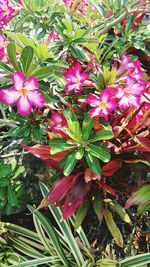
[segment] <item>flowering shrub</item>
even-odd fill
[[[150,148],[148,121],[150,108],[149,79],[148,70],[137,57],[128,54],[130,46],[119,47],[119,42],[125,42],[140,25],[135,28],[138,23],[136,9],[132,1],[109,1],[92,1],[56,1],[56,5],[51,1],[35,1],[21,0],[16,7],[12,6],[6,1],[0,1],[1,28],[4,32],[0,36],[0,59],[1,79],[0,98],[2,106],[6,104],[10,107],[6,110],[9,119],[16,118],[16,128],[9,130],[9,136],[22,137],[22,147],[36,156],[44,160],[47,165],[56,171],[52,178],[55,182],[43,204],[54,203],[63,207],[63,219],[67,219],[76,212],[81,224],[91,202],[100,222],[104,217],[109,229],[119,246],[123,246],[122,236],[113,219],[111,211],[117,212],[123,220],[130,224],[130,219],[123,207],[118,202],[121,195],[131,195],[131,187],[134,191],[139,184],[135,176],[131,179],[125,175],[124,170],[129,169],[130,175],[137,165],[144,164],[147,175],[148,171],[148,152]],[[149,55],[148,49],[144,48],[144,53],[147,60]],[[141,7],[141,15],[145,12],[145,1]],[[140,185],[147,180],[141,175]],[[116,29],[120,29],[119,37],[115,37]],[[145,211],[145,202],[142,210]],[[36,145],[30,146],[36,141]],[[114,232],[112,226],[116,226]],[[133,20],[136,14],[136,21]]]

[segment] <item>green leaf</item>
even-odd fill
[[[93,155],[93,156],[98,158],[102,160],[102,161],[106,163],[107,162],[110,160],[110,156],[109,152],[108,152],[105,150],[95,145],[91,144],[90,143],[86,149],[87,152]]]
[[[78,122],[76,115],[71,109],[67,109],[64,111],[64,115],[68,123],[68,126],[71,126],[73,122]]]
[[[150,203],[147,203],[139,205],[137,211],[140,215],[146,212],[150,211]]]
[[[70,127],[65,129],[66,134],[70,136],[70,138],[79,143],[81,139],[82,135],[81,128],[80,130],[79,122],[75,121],[73,122],[68,126]]]
[[[4,178],[0,178],[0,187],[5,187],[9,185],[9,178],[7,177],[2,177]],[[0,189],[0,193],[1,195],[1,191]]]
[[[118,213],[118,214],[121,218],[121,219],[127,223],[131,224],[131,221],[129,216],[123,207],[120,205],[115,201],[112,201],[108,203],[113,210]]]
[[[116,242],[119,247],[123,247],[123,239],[121,233],[114,220],[112,216],[112,214],[109,210],[105,208],[103,211],[104,213],[105,220],[109,230],[114,238]]]
[[[119,267],[118,262],[119,261],[108,259],[100,259],[96,261],[96,266],[105,267]],[[121,264],[120,267],[122,267]]]
[[[83,204],[82,202],[82,204],[77,210],[75,218],[75,229],[77,229],[82,223],[87,213],[89,205],[89,203],[86,199],[86,202],[85,200]]]
[[[1,61],[0,64],[0,69],[4,70],[6,74],[7,73],[12,73],[13,71],[8,65]]]
[[[100,176],[101,174],[101,170],[99,162],[92,154],[86,153],[86,161],[90,169],[92,170],[93,174]]]
[[[78,160],[80,160],[84,155],[84,148],[80,147],[75,154],[75,158]]]
[[[64,167],[64,172],[63,172],[65,176],[68,176],[72,171],[77,162],[77,159],[75,157],[75,153],[71,153],[73,154],[70,154],[70,156],[66,163]]]
[[[148,265],[150,262],[150,253],[145,253],[143,254],[130,257],[127,258],[121,261],[120,260],[121,267],[146,267],[146,266],[148,267]]]
[[[32,75],[36,77],[38,81],[45,79],[43,78],[47,78],[51,75],[52,75],[53,72],[51,67],[45,66],[46,67],[42,67],[32,73]]]
[[[15,174],[12,179],[15,179],[16,178],[25,171],[25,167],[23,166],[18,166],[20,167],[16,170]]]
[[[134,205],[138,205],[145,204],[150,202],[150,184],[146,184],[148,185],[144,185],[136,191],[132,193],[132,196],[128,199],[126,203],[125,208],[128,208]]]
[[[103,217],[103,202],[100,196],[97,194],[96,196],[95,194],[93,201],[92,200],[93,207],[98,219],[100,224],[102,223]]]
[[[128,32],[130,30],[135,18],[133,15],[129,15],[127,18],[126,26],[125,31]]]
[[[16,70],[18,70],[16,71],[20,70],[19,64],[18,64],[16,56],[16,47],[14,43],[9,43],[7,46],[7,50],[8,56],[11,62],[15,69]]]
[[[98,132],[92,137],[93,138],[89,140],[89,142],[93,142],[103,140],[108,140],[112,138],[113,138],[114,135],[112,131],[110,130],[102,130]]]
[[[90,134],[94,123],[94,119],[90,118],[89,112],[84,119],[83,121],[82,128],[82,135],[84,140],[88,140]]]
[[[64,264],[66,266],[70,266],[70,265],[66,257],[62,246],[61,245],[58,234],[55,229],[51,224],[40,212],[35,210],[30,206],[28,206],[29,209],[32,213],[33,211],[33,217],[35,216],[39,221],[41,225],[45,230],[48,236],[52,242],[52,243],[55,248],[55,249],[61,260]]]
[[[51,148],[50,150],[50,154],[52,155],[57,153],[63,151],[75,148],[73,144],[74,143],[70,143],[63,139],[59,138],[55,138],[51,140],[50,143]]]
[[[8,201],[10,205],[15,207],[17,204],[18,203],[17,198],[14,191],[11,187],[8,187],[7,191],[8,197]]]
[[[7,176],[11,174],[12,170],[11,164],[7,164],[9,165],[0,165],[0,178]]]
[[[23,70],[26,74],[29,68],[33,58],[34,52],[33,48],[30,46],[26,46],[22,51],[20,60],[22,64]]]
[[[79,245],[78,245],[76,240],[73,235],[71,229],[69,222],[66,220],[61,221],[62,216],[62,212],[60,208],[55,206],[51,204],[50,206],[49,204],[49,208],[57,224],[67,243],[67,245],[75,260],[77,264],[77,266],[82,267],[84,262],[83,255],[81,252]],[[40,181],[40,186],[43,196],[45,197],[48,195],[49,191],[48,187],[42,183]],[[80,230],[80,234],[81,232],[81,228],[79,228]],[[89,247],[88,244],[87,247]],[[77,231],[78,233],[78,228]]]

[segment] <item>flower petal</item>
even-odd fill
[[[40,108],[44,105],[45,101],[45,99],[41,94],[41,93],[37,91],[29,91],[28,95],[27,96],[28,102],[29,100],[30,105],[32,105],[36,107]]]
[[[29,115],[31,112],[31,105],[28,100],[27,97],[28,96],[21,96],[18,102],[17,101],[17,105],[18,113],[23,116]]]
[[[16,72],[14,73],[12,78],[13,80],[15,89],[19,90],[24,88],[25,76],[23,72],[17,71],[19,72]]]
[[[89,94],[89,95],[86,100],[87,103],[93,107],[99,106],[100,102],[100,98],[93,94]]]
[[[25,85],[25,89],[29,90],[27,91],[33,90],[37,90],[39,88],[39,84],[36,78],[32,76],[28,79],[28,80]]]
[[[14,104],[19,100],[20,96],[17,91],[18,90],[12,89],[7,89],[5,90],[0,90],[0,100],[8,105],[12,105]]]

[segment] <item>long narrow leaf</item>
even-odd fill
[[[70,227],[68,223],[68,221],[61,221],[62,215],[60,208],[57,207],[57,208],[53,205],[49,205],[49,208],[59,227],[61,231],[64,236],[64,237],[67,242],[71,252],[75,259],[79,267],[81,267],[84,261],[82,254],[76,241],[71,231]],[[48,194],[49,190],[43,183],[40,183],[40,188],[43,195],[44,196],[46,196]]]

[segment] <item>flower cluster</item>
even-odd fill
[[[1,0],[0,3],[0,29],[1,29],[5,26],[6,26],[8,22],[12,17],[15,11],[12,7],[9,6],[9,1],[7,0]]]
[[[94,108],[90,112],[92,117],[98,116],[102,116],[106,119],[108,119],[108,115],[116,108],[118,107],[122,110],[130,107],[134,108],[138,107],[141,103],[141,99],[148,86],[148,81],[145,81],[143,78],[144,75],[140,65],[140,61],[138,60],[132,61],[131,58],[124,53],[121,60],[118,60],[120,65],[117,70],[117,64],[114,64],[114,68],[118,72],[113,83],[112,83],[105,89],[101,92],[99,97],[91,93],[86,100],[88,104]]]

